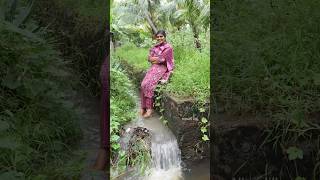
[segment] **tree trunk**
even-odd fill
[[[201,51],[201,43],[199,39],[199,34],[196,28],[193,24],[192,22],[191,27],[192,25],[192,29],[194,36],[195,40],[194,38],[195,47]]]
[[[146,19],[148,23],[152,29],[154,35],[157,31],[158,31],[156,26],[154,22],[153,22],[149,13],[145,10],[144,12]]]

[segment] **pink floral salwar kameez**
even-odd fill
[[[173,70],[174,66],[173,51],[172,47],[169,43],[163,42],[163,43],[155,45],[154,47],[150,49],[148,59],[149,62],[150,57],[158,57],[158,59],[154,65],[153,63],[147,72],[141,84],[141,89],[140,93],[141,101],[141,108],[150,109],[154,108],[153,107],[153,101],[154,91],[157,85],[160,80],[168,81],[169,78]]]

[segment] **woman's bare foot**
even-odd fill
[[[140,110],[140,115],[143,116],[145,112],[145,111],[142,107]]]
[[[153,112],[153,110],[151,109],[147,109],[146,112],[143,117],[146,118],[152,117],[151,116]]]
[[[96,170],[104,170],[106,166],[107,160],[107,153],[105,149],[101,148],[100,148],[98,152],[98,155],[95,163],[93,167],[92,168]]]

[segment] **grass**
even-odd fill
[[[16,176],[27,179],[41,178],[46,179],[52,178],[57,179],[68,178],[58,172],[59,166],[61,167],[63,163],[70,160],[72,149],[79,141],[81,137],[81,132],[79,129],[77,107],[69,100],[73,93],[72,89],[73,79],[66,67],[67,62],[60,57],[61,53],[55,49],[56,44],[52,43],[52,39],[46,39],[47,32],[39,27],[33,20],[27,20],[20,26],[12,23],[12,20],[22,20],[17,17],[10,19],[0,17],[0,47],[1,45],[0,54],[0,129],[1,134],[0,141],[0,179],[9,179]],[[7,18],[12,13],[21,13],[19,8],[12,8],[12,12],[6,11]],[[35,28],[39,31],[30,31]],[[72,177],[78,176],[76,172]]]
[[[319,55],[318,50],[317,52],[319,39],[316,35],[319,29],[318,20],[319,14],[317,14],[313,7],[317,7],[315,1],[311,1],[291,3],[287,0],[286,3],[275,2],[273,9],[267,2],[251,3],[245,3],[235,4],[232,0],[230,8],[224,3],[217,3],[216,17],[220,20],[214,32],[214,41],[213,48],[215,59],[213,62],[214,72],[213,84],[215,84],[213,91],[216,98],[226,110],[241,112],[249,111],[254,112],[274,112],[299,108],[305,113],[320,110],[319,97],[319,84],[320,62],[317,60]],[[231,7],[238,9],[240,11],[235,11]],[[309,16],[311,12],[314,16]]]
[[[147,60],[148,52],[149,50],[146,48],[137,48],[135,45],[131,44],[127,43],[129,44],[126,44],[117,49],[115,55],[121,59],[122,60],[124,60],[138,69],[145,70],[150,66]]]
[[[319,125],[310,121],[311,115],[320,113],[320,89],[319,76],[320,72],[319,49],[320,39],[318,35],[320,31],[319,19],[320,14],[317,10],[320,6],[319,1],[312,0],[300,1],[289,1],[291,0],[269,2],[265,1],[244,1],[240,3],[232,0],[227,2],[215,1],[213,12],[215,18],[213,42],[214,42],[212,51],[215,61],[213,61],[214,73],[213,82],[214,86],[213,93],[218,106],[229,113],[244,114],[257,114],[267,116],[273,124],[267,131],[268,135],[266,141],[273,144],[274,150],[280,146],[282,152],[286,152],[291,147],[303,149],[301,144],[315,138],[316,131],[319,132]],[[309,158],[317,159],[312,166],[319,163],[317,154],[319,147],[313,146],[312,151],[316,153]],[[304,172],[304,177],[311,180],[311,172]],[[303,162],[299,163],[297,169],[304,166]],[[290,161],[286,163],[292,165],[297,161]],[[299,173],[290,171],[287,175],[291,173],[298,175]]]
[[[43,26],[47,27],[50,31],[47,35],[59,40],[58,47],[65,59],[69,59],[73,61],[69,65],[78,75],[80,88],[89,88],[91,93],[96,96],[100,94],[100,89],[99,72],[102,62],[106,55],[108,39],[105,34],[107,25],[107,13],[108,5],[107,1],[97,1],[83,0],[79,1],[69,0],[64,1],[60,0],[57,1],[49,0],[47,1],[36,1],[34,4],[34,9],[35,14],[33,17]]]
[[[178,97],[195,97],[195,99],[203,101],[209,99],[210,83],[210,62],[209,57],[210,57],[207,43],[203,38],[203,50],[200,52],[193,47],[193,42],[192,38],[187,38],[192,36],[189,31],[184,31],[169,35],[173,37],[168,38],[169,43],[172,42],[173,47],[174,51],[175,67],[174,72],[165,90],[170,93]],[[116,49],[115,55],[120,59],[124,60],[133,65],[137,69],[146,71],[150,66],[147,60],[148,53],[148,49],[136,47],[135,45],[128,43]]]

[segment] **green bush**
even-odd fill
[[[134,119],[136,115],[135,106],[135,99],[136,99],[134,91],[133,85],[129,79],[123,71],[119,67],[116,63],[112,63],[110,72],[111,76],[110,83],[110,96],[111,94],[110,103],[110,110],[111,114],[110,122],[110,126],[111,158],[111,175],[120,173],[125,170],[127,164],[126,159],[126,155],[121,149],[120,142],[119,142],[123,126]]]
[[[270,3],[265,1],[255,2],[244,1],[240,3],[233,1],[228,4],[220,2],[216,3],[215,17],[217,17],[214,33],[213,55],[215,59],[213,62],[214,75],[213,82],[215,88],[213,90],[215,98],[220,102],[220,106],[224,106],[228,110],[233,110],[238,112],[253,111],[278,112],[283,110],[296,109],[301,107],[301,111],[308,113],[316,111],[320,109],[319,99],[320,83],[319,85],[320,63],[318,59],[319,50],[319,18],[320,14],[316,9],[320,6],[317,1],[309,0],[311,1],[287,1]]]
[[[320,39],[319,35],[320,29],[320,15],[319,10],[320,4],[317,0],[295,1],[290,0],[278,1],[237,1],[233,0],[228,2],[222,1],[215,1],[213,12],[215,18],[213,42],[213,74],[213,94],[218,106],[225,109],[228,113],[233,112],[240,114],[250,114],[269,117],[271,124],[267,129],[267,136],[264,142],[272,144],[276,152],[287,152],[288,156],[282,157],[285,163],[281,166],[287,168],[281,177],[288,178],[294,175],[304,175],[308,180],[319,176],[318,168],[319,162],[319,146],[315,145],[306,151],[303,147],[302,143],[314,142],[318,141],[319,124],[310,122],[311,115],[320,113],[320,70],[319,51]],[[293,153],[302,159],[302,154],[313,151],[301,161],[293,160]],[[313,159],[311,163],[307,158]],[[287,161],[288,157],[292,161]],[[308,170],[304,169],[308,165]]]
[[[100,94],[100,87],[99,72],[102,61],[105,57],[108,46],[107,45],[108,39],[106,35],[108,2],[100,0],[93,1],[89,0],[82,0],[78,1],[72,0],[50,0],[46,1],[34,1],[34,11],[35,13],[34,18],[39,21],[42,26],[46,26],[49,30],[50,34],[47,36],[52,36],[59,40],[59,49],[62,53],[64,59],[69,59],[73,62],[69,65],[78,75],[79,83],[82,87],[89,88],[90,92],[94,95]]]
[[[67,63],[61,59],[60,54],[50,40],[43,38],[47,33],[34,23],[34,21],[27,19],[28,15],[25,10],[27,9],[12,5],[10,11],[4,11],[6,13],[0,15],[0,93],[0,161],[0,179],[4,179],[15,176],[23,177],[32,179],[41,174],[42,178],[54,177],[59,178],[61,175],[54,174],[54,169],[49,170],[47,168],[63,162],[69,153],[70,147],[78,142],[81,134],[77,122],[78,118],[74,106],[68,99],[72,94],[71,86],[72,84],[72,78],[65,67]],[[2,1],[1,8],[7,10],[10,4],[4,4]]]

